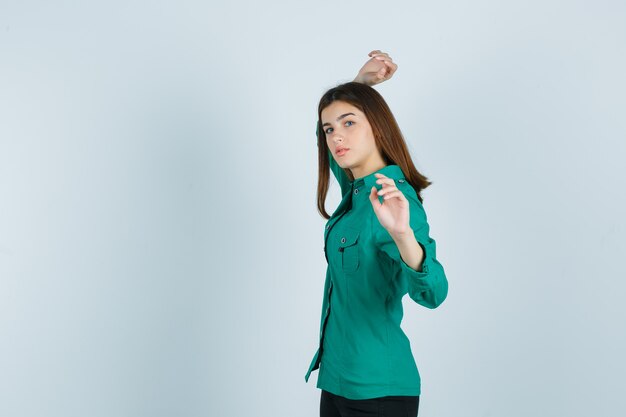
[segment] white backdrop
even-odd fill
[[[430,224],[450,285],[448,300],[432,311],[405,298],[404,326],[423,380],[419,417],[622,416],[626,342],[625,190],[626,122],[626,5],[620,1],[516,1],[294,2],[111,1],[89,2],[5,1],[0,2],[0,415],[9,417],[52,416],[304,416],[319,416],[317,370],[306,385],[303,378],[317,346],[324,277],[323,224],[315,208],[317,150],[314,133],[318,100],[325,90],[353,78],[373,48],[388,52],[400,68],[391,80],[376,87],[396,115],[418,169],[434,182],[423,194]],[[340,197],[334,179],[326,209],[332,213]]]

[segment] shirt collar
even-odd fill
[[[405,181],[405,177],[400,167],[394,164],[390,164],[366,176],[352,180],[351,183],[351,190],[353,201],[358,204],[357,201],[364,200],[369,200],[369,194],[372,186],[376,186],[378,190],[382,189],[382,184],[378,184],[375,182],[379,179],[373,174],[380,173],[394,180],[400,180]]]

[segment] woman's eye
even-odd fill
[[[330,129],[331,129],[333,128],[329,128],[325,130],[325,133],[328,134]],[[353,124],[355,123],[351,121],[349,120],[344,123],[349,123]]]

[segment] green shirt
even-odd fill
[[[443,267],[436,258],[436,241],[430,237],[426,213],[415,192],[398,165],[388,165],[377,171],[393,179],[410,204],[410,226],[425,254],[420,272],[413,269],[404,262],[394,241],[378,220],[369,200],[369,193],[373,185],[380,190],[383,186],[377,183],[374,173],[351,181],[329,152],[330,167],[341,187],[342,201],[326,224],[324,232],[324,250],[328,264],[324,288],[320,329],[320,343],[305,376],[306,383],[312,371],[319,369],[317,387],[350,399],[365,399],[393,395],[420,396],[421,379],[407,337],[400,326],[403,315],[402,297],[407,293],[418,304],[433,309],[440,305],[447,296],[448,284]],[[384,204],[381,195],[378,200]]]

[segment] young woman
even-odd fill
[[[370,58],[355,80],[330,89],[322,97],[319,104],[317,126],[319,173],[317,203],[319,212],[328,220],[324,232],[327,266],[320,330],[320,344],[305,376],[307,382],[312,371],[319,369],[317,387],[321,388],[320,417],[375,416],[396,417],[417,416],[421,382],[409,341],[400,326],[403,313],[402,298],[406,293],[418,304],[433,309],[443,302],[448,292],[448,284],[443,267],[436,258],[436,243],[429,235],[429,227],[420,191],[432,183],[416,170],[396,120],[381,95],[371,86],[391,77],[397,67],[385,52],[371,51]],[[342,201],[331,216],[326,211],[324,205],[329,185],[329,171],[333,172],[341,187]]]

